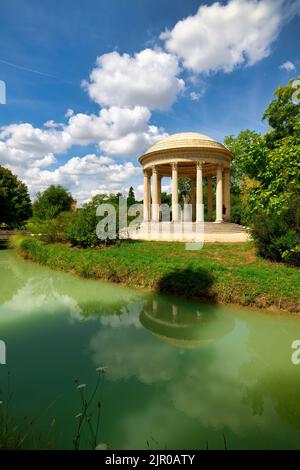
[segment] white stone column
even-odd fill
[[[191,177],[190,178],[190,203],[192,206],[192,221],[195,221],[196,219],[196,211],[195,194],[196,188],[195,181],[195,177],[193,176]]]
[[[172,163],[172,214],[172,221],[176,223],[179,219],[178,195],[178,167],[177,163]]]
[[[151,208],[152,200],[152,196],[151,179],[152,181],[151,173],[153,172],[149,172],[149,188],[148,186],[149,194],[148,199],[149,203],[149,207],[148,211],[149,215],[149,221],[153,220],[152,219],[152,213]]]
[[[212,221],[212,176],[208,176],[207,179],[207,202],[208,216],[208,220],[211,221]]]
[[[144,222],[149,222],[150,220],[150,176],[148,171],[147,170],[143,170],[144,176],[144,191],[143,210],[143,214]]]
[[[162,177],[163,176],[159,175],[158,184],[158,193],[159,209],[159,221],[161,221],[161,208],[160,210],[161,202],[161,197],[162,181]]]
[[[197,162],[196,186],[196,222],[203,222],[204,220],[204,216],[203,195],[203,166],[202,162]]]
[[[231,201],[230,194],[230,169],[226,169],[226,170],[224,173],[224,181],[225,185],[224,192],[224,204],[226,208],[225,221],[230,222]]]
[[[219,223],[223,222],[222,214],[223,208],[223,190],[222,171],[222,167],[218,164],[217,171],[216,192],[216,222]]]
[[[158,194],[159,204],[161,204],[161,197],[162,181],[162,177],[163,176],[159,175],[158,180]]]
[[[156,167],[154,165],[152,169],[153,181],[153,191],[152,212],[152,221],[154,222],[158,222],[159,220],[159,175]]]

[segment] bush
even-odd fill
[[[118,238],[118,208],[117,204],[109,203],[113,204],[116,210],[116,239],[110,239],[108,238],[104,240],[98,237],[96,231],[97,225],[101,219],[96,214],[97,207],[101,202],[97,196],[92,201],[84,205],[82,209],[78,209],[75,216],[69,225],[66,231],[66,239],[74,246],[78,246],[84,248],[91,247],[106,246],[115,244]]]
[[[96,209],[90,204],[86,204],[84,208],[77,210],[74,218],[72,222],[68,227],[66,231],[66,237],[69,242],[74,246],[79,246],[84,248],[89,247],[93,247],[98,246],[100,241],[97,236],[96,232],[97,220],[96,213]]]
[[[55,219],[50,219],[42,221],[38,219],[33,219],[28,222],[26,228],[32,233],[39,236],[42,240],[48,243],[59,242],[63,242],[67,241],[67,232],[70,225],[72,224],[75,217],[75,212],[61,212]]]
[[[61,242],[69,242],[74,246],[85,248],[90,247],[106,246],[114,244],[119,240],[119,222],[118,201],[119,195],[96,195],[92,201],[86,204],[82,208],[72,211],[61,212],[55,218],[51,217],[43,220],[36,216],[27,223],[27,229],[32,233],[37,235],[44,241],[48,243]],[[111,239],[110,238],[104,239],[99,238],[96,231],[97,226],[101,219],[96,215],[98,206],[103,203],[110,203],[115,209],[116,223],[115,238]],[[128,217],[129,222],[135,217]],[[106,214],[102,217],[106,218]]]
[[[261,212],[254,220],[252,233],[259,255],[265,258],[275,261],[281,261],[298,266],[300,266],[300,227],[299,223],[300,215],[300,198],[295,196],[290,201],[289,206],[279,213],[273,213]]]

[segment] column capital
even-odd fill
[[[178,163],[176,162],[172,162],[171,165],[172,170],[177,170],[178,166]]]
[[[153,165],[152,168],[152,172],[153,174],[157,174],[158,173],[157,166]]]
[[[150,177],[148,176],[150,176],[149,171],[148,169],[143,169],[143,172],[144,176]]]
[[[197,161],[196,165],[197,169],[198,170],[202,170],[203,166],[203,163],[205,162],[201,161]]]

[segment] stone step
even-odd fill
[[[197,237],[199,238],[199,232],[197,236],[197,229],[195,223],[185,225],[183,234],[180,230],[181,224],[166,223],[143,224],[137,232],[132,231],[131,236],[134,238],[153,240],[170,240],[193,241]],[[250,240],[250,233],[247,228],[236,224],[225,223],[218,224],[210,222],[204,222],[204,242],[244,242]]]

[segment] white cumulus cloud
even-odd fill
[[[299,2],[286,2],[282,0],[231,0],[225,4],[216,2],[211,5],[202,5],[194,16],[190,16],[178,22],[171,31],[166,31],[159,36],[165,42],[165,46],[168,51],[178,56],[182,61],[185,67],[196,73],[208,73],[218,71],[230,72],[237,66],[243,64],[252,65],[269,55],[272,43],[276,40],[283,22],[288,19],[298,11]]]
[[[160,110],[168,108],[176,99],[178,95],[184,88],[184,80],[177,78],[180,71],[177,58],[170,54],[162,51],[150,49],[146,49],[131,56],[127,54],[122,55],[117,52],[113,52],[102,55],[97,58],[97,64],[90,74],[90,82],[85,81],[83,85],[87,90],[91,98],[101,106],[111,106],[130,107],[141,106]]]
[[[148,108],[139,106],[130,109],[114,106],[101,109],[99,115],[75,114],[70,117],[68,126],[64,129],[70,136],[74,144],[85,145],[91,143],[97,143],[100,149],[109,155],[124,156],[134,156],[138,154],[161,138],[165,136],[163,130],[155,126],[147,124],[152,114]]]
[[[79,204],[91,199],[91,197],[98,193],[122,192],[126,193],[132,182],[137,181],[140,174],[140,168],[131,162],[119,163],[109,157],[90,154],[83,157],[73,157],[63,164],[52,170],[45,170],[38,168],[29,168],[21,170],[23,179],[28,185],[32,195],[47,188],[51,184],[59,184],[69,189]],[[17,172],[20,169],[16,168]]]

